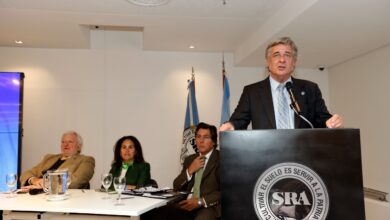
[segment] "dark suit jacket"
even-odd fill
[[[221,197],[220,184],[219,161],[219,150],[214,149],[208,161],[202,177],[200,188],[200,196],[203,197],[206,203],[207,207],[211,207],[214,211],[217,218],[221,216],[221,208],[220,201]],[[190,181],[187,180],[187,176],[186,171],[192,162],[200,154],[193,154],[186,158],[183,164],[183,168],[181,172],[175,179],[173,184],[175,190],[186,191],[191,191],[194,185],[195,175],[193,175]]]
[[[273,105],[270,82],[269,76],[265,80],[246,86],[245,86],[237,107],[229,120],[234,126],[236,130],[245,129],[247,128],[250,122],[252,122],[252,129],[276,129],[275,115]],[[328,111],[324,101],[322,97],[321,92],[317,84],[306,80],[292,78],[293,86],[293,92],[301,109],[301,114],[312,123],[315,128],[322,128],[326,127],[325,122],[332,116]],[[311,128],[308,124],[296,115],[295,116],[295,128]]]
[[[143,187],[150,183],[151,176],[150,173],[150,164],[145,162],[141,163],[134,162],[132,166],[129,167],[125,175],[126,181],[126,185],[136,185],[138,189],[139,187]],[[122,167],[116,167],[114,163],[111,168],[110,172],[113,176],[114,177],[119,177],[121,173]],[[112,184],[110,188],[110,189],[114,189],[113,184]]]

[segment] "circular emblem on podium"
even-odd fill
[[[256,183],[253,194],[253,203],[257,216],[262,220],[293,220],[297,219],[308,220],[316,219],[321,220],[325,220],[329,210],[329,196],[325,185],[319,175],[311,169],[301,164],[295,163],[280,163],[271,167],[261,174]]]

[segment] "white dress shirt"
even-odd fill
[[[278,87],[280,83],[275,80],[271,77],[269,77],[270,81],[272,97],[273,104],[275,116],[275,121],[278,121],[278,115],[277,113],[279,109],[278,108],[277,91],[277,87]],[[294,121],[294,112],[290,107],[289,110],[289,115],[290,125],[290,129],[294,129],[295,128]],[[289,105],[291,104],[291,100],[288,93],[287,89],[283,89],[283,94],[286,98]],[[288,80],[284,82],[284,84],[288,82],[292,82],[292,81],[290,76]],[[279,129],[278,127],[277,129]]]

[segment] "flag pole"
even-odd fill
[[[223,87],[225,82],[224,78],[226,74],[225,65],[224,57],[224,53],[222,53],[222,85]]]
[[[194,80],[195,79],[195,75],[194,68],[193,66],[192,69],[191,80]]]
[[[193,108],[193,102],[192,97],[193,97],[192,93],[192,89],[190,87],[189,90],[189,99],[190,99],[188,103],[189,107],[189,111],[190,123],[192,125],[194,124],[194,120],[193,115],[194,117]],[[195,78],[194,67],[192,67],[192,71],[190,83],[195,83]]]

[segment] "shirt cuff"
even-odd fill
[[[187,181],[190,181],[192,177],[193,176],[189,175],[188,169],[186,169]]]
[[[206,209],[208,207],[206,202],[203,196],[202,198],[201,198],[203,202],[203,205]]]

